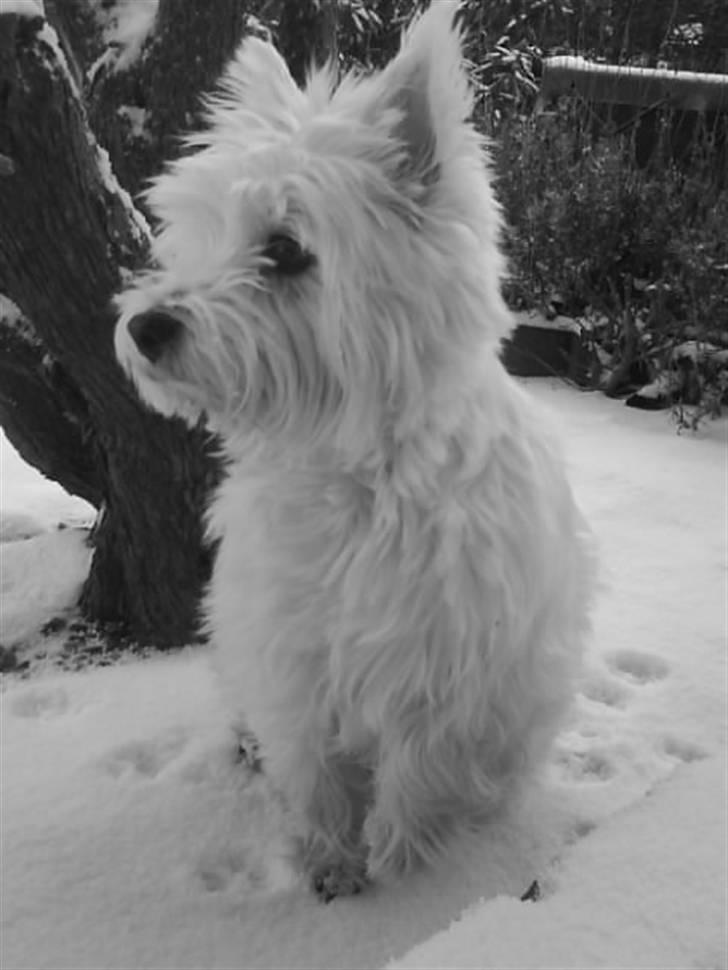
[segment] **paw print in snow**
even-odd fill
[[[154,779],[177,760],[187,745],[188,739],[185,733],[180,731],[174,731],[159,737],[129,742],[107,753],[101,762],[101,770],[115,778],[130,775],[149,780]]]

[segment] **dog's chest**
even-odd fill
[[[445,601],[480,583],[477,527],[470,523],[462,505],[451,500],[427,507],[383,488],[374,489],[352,477],[305,469],[269,474],[234,472],[222,488],[213,509],[212,527],[223,538],[215,574],[229,588],[239,584],[242,594],[286,622],[295,619],[325,627],[327,639],[337,640],[336,630],[365,631],[405,613],[431,613],[436,603],[445,608]]]
[[[365,542],[371,530],[372,512],[372,493],[347,476],[327,475],[310,470],[236,468],[222,485],[211,508],[210,533],[221,540],[216,571],[228,574],[236,571],[255,575],[255,585],[265,584],[308,587],[310,595],[320,596],[345,571],[347,558]]]
[[[410,697],[412,685],[434,679],[445,691],[467,680],[465,672],[489,656],[494,633],[509,602],[527,618],[526,583],[518,573],[511,580],[506,601],[502,597],[505,573],[517,545],[498,542],[498,529],[506,520],[497,509],[489,514],[481,482],[469,492],[441,492],[439,502],[422,503],[383,488],[374,489],[352,478],[298,471],[275,475],[262,474],[259,465],[257,474],[234,472],[218,494],[212,523],[222,538],[207,613],[222,655],[245,672],[243,689],[248,707],[255,707],[278,684],[305,679],[307,693],[335,712],[352,747],[364,742],[376,715],[370,709],[362,722],[359,698]],[[473,698],[483,686],[477,677],[472,683]]]

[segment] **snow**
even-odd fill
[[[36,533],[57,527],[61,523],[77,526],[93,524],[95,514],[93,507],[80,498],[68,495],[58,484],[46,479],[23,461],[0,430],[0,521],[3,531],[10,529],[17,516],[30,517],[37,522]],[[53,573],[44,577],[49,582],[55,582]]]
[[[670,355],[671,362],[689,361],[696,365],[706,359],[722,364],[728,363],[728,349],[722,348],[708,342],[700,340],[687,340],[673,348]]]
[[[663,399],[670,400],[674,392],[680,389],[681,383],[681,379],[679,375],[672,371],[660,373],[654,381],[639,388],[638,394],[640,398],[655,400]]]
[[[655,68],[621,64],[616,65],[589,59],[576,55],[549,55],[544,60],[544,73],[552,75],[557,72],[589,73],[592,77],[597,76],[609,78],[632,78],[644,81],[656,80],[663,83],[678,80],[701,83],[705,85],[715,85],[717,91],[724,85],[724,75],[719,73],[696,72],[684,70],[678,71],[671,67],[666,66]]]
[[[153,29],[159,0],[120,0],[107,4],[101,5],[99,0],[95,0],[96,14],[104,29],[104,39],[106,43],[116,48],[118,52],[113,65],[114,72],[128,69],[140,54],[145,41]]]
[[[38,34],[38,38],[51,48],[56,59],[60,65],[66,76],[73,92],[80,99],[81,95],[60,42],[58,35],[54,28],[46,21]]]
[[[141,210],[136,208],[128,191],[121,186],[114,172],[108,152],[97,141],[89,128],[88,137],[90,148],[95,151],[98,171],[105,189],[107,193],[118,198],[133,226],[137,240],[143,245],[151,240],[151,230]]]
[[[714,795],[725,788],[725,770],[718,758],[684,767],[651,796],[617,818],[612,818],[576,845],[558,873],[558,888],[551,897],[526,907],[517,900],[501,897],[476,906],[447,931],[411,951],[403,960],[390,963],[392,970],[421,970],[447,967],[470,968],[495,967],[506,970],[535,966],[580,970],[586,967],[675,968],[724,966],[725,950],[721,945],[719,928],[725,923],[725,856],[715,850],[725,843],[725,805]]]
[[[562,427],[575,489],[600,541],[605,579],[580,695],[548,765],[517,807],[493,824],[466,854],[456,853],[439,869],[326,906],[317,903],[291,870],[282,853],[280,811],[266,790],[265,779],[234,760],[235,742],[223,717],[207,648],[70,673],[48,666],[28,680],[6,675],[0,702],[3,798],[2,920],[0,965],[11,968],[436,967],[722,968],[727,966],[726,719],[726,421],[705,422],[698,433],[678,435],[666,412],[642,412],[544,379],[525,382]],[[72,555],[72,528],[2,545],[3,582],[15,589],[15,629],[32,633],[53,590],[68,606],[88,564]],[[60,495],[2,450],[1,488],[15,508],[16,535],[26,514],[46,527],[71,510]],[[540,902],[518,900],[534,878],[543,889]],[[6,553],[26,547],[32,567],[23,574],[19,559]],[[34,552],[43,538],[56,557]]]
[[[1,0],[0,5],[0,14],[14,14],[27,17],[44,17],[44,10],[42,0]]]
[[[19,307],[4,294],[0,293],[0,328],[12,329],[14,336],[37,348],[42,346],[39,336],[28,319],[22,312]]]
[[[580,333],[583,328],[580,320],[568,316],[558,315],[549,320],[542,312],[535,310],[515,312],[514,317],[517,326],[527,326],[540,329],[559,330]]]
[[[14,327],[18,325],[22,315],[20,310],[15,303],[2,293],[0,293],[0,323],[4,326]]]
[[[83,500],[69,495],[58,485],[46,479],[25,463],[0,431],[0,643],[7,647],[24,642],[35,643],[42,627],[52,617],[67,614],[77,599],[90,564],[91,551],[87,543],[88,529],[94,520],[95,510]]]
[[[128,105],[122,105],[117,110],[117,114],[128,121],[132,135],[137,138],[149,140],[149,133],[146,129],[147,113],[146,109]]]
[[[21,512],[9,514],[3,513],[0,517],[0,543],[14,542],[19,539],[27,539],[44,531],[43,526],[31,515]],[[11,580],[15,579],[13,567],[11,569]]]
[[[41,533],[21,541],[9,541],[4,537],[3,556],[3,576],[0,585],[3,601],[0,622],[0,637],[6,646],[11,646],[38,633],[48,619],[64,613],[78,598],[84,578],[89,568],[92,553],[86,542],[88,532],[84,529],[67,529],[62,531]],[[45,581],[49,571],[56,577],[52,583]],[[23,531],[31,531],[32,525],[29,521]]]

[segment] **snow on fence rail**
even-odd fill
[[[728,74],[715,74],[614,65],[590,61],[577,56],[554,56],[543,59],[540,97],[546,100],[565,94],[578,95],[588,101],[610,104],[622,104],[640,107],[666,106],[680,110],[701,112],[708,111],[728,112]]]

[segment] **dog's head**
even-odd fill
[[[406,33],[400,52],[384,70],[369,76],[348,75],[337,85],[330,69],[312,73],[304,90],[296,86],[277,50],[254,37],[245,40],[209,104],[208,128],[189,139],[190,153],[174,163],[152,185],[147,198],[160,226],[153,248],[154,266],[119,297],[120,317],[116,337],[117,354],[147,402],[164,413],[178,413],[193,420],[206,411],[215,427],[230,436],[255,426],[267,431],[334,435],[338,443],[369,447],[379,435],[395,436],[422,419],[423,409],[442,384],[453,389],[467,361],[485,345],[495,348],[510,324],[499,295],[498,210],[492,196],[481,140],[468,120],[472,103],[454,16],[458,4],[440,0]]]

